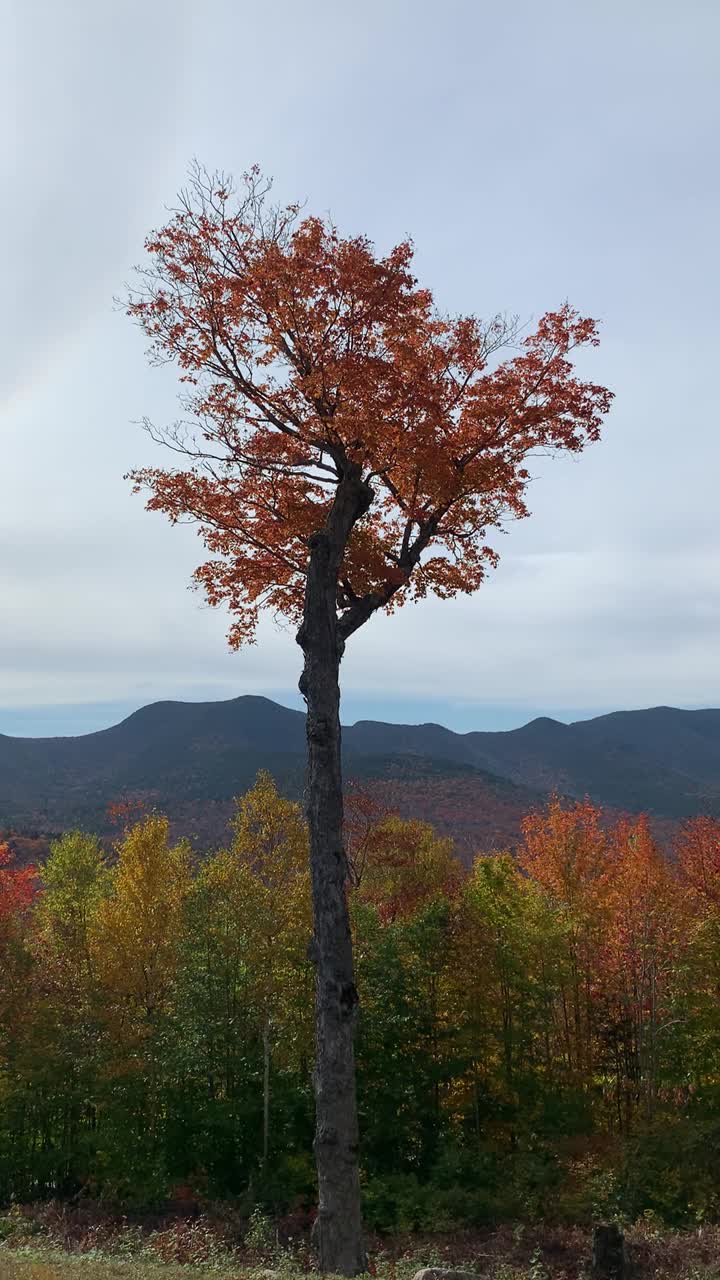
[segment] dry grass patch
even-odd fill
[[[119,1260],[102,1260],[86,1257],[56,1257],[24,1256],[0,1251],[0,1280],[211,1280],[250,1280],[251,1272],[235,1267],[228,1270],[221,1270],[148,1262],[137,1259]]]

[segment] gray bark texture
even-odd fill
[[[314,935],[313,956],[316,966],[315,1153],[320,1191],[316,1235],[320,1270],[350,1277],[367,1270],[360,1202],[354,1036],[358,998],[354,980],[351,931],[347,903],[347,866],[343,840],[343,802],[341,752],[339,670],[344,643],[337,622],[337,580],[347,540],[355,521],[366,511],[372,496],[357,476],[350,475],[341,481],[325,528],[311,537],[303,621],[297,636],[305,661],[299,687],[307,703],[307,753],[306,810],[309,829]]]

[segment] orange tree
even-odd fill
[[[576,347],[597,342],[596,325],[567,306],[545,315],[520,341],[512,322],[444,316],[412,274],[413,246],[406,240],[383,257],[364,236],[344,238],[330,221],[270,205],[268,184],[253,169],[236,192],[229,180],[197,169],[165,226],[146,240],[148,258],[128,299],[128,310],[151,340],[151,359],[178,365],[185,388],[183,422],[164,431],[147,424],[153,436],[177,452],[177,465],[131,472],[135,488],[149,493],[147,508],[197,523],[209,556],[194,575],[211,604],[227,603],[233,617],[229,640],[234,647],[252,639],[262,609],[295,621],[305,664],[299,685],[307,704],[307,815],[309,824],[316,974],[316,1153],[319,1181],[319,1241],[322,1268],[349,1275],[363,1269],[353,1035],[357,1002],[346,897],[339,708],[339,667],[347,639],[375,613],[433,593],[442,598],[475,591],[498,556],[485,539],[505,518],[526,516],[527,459],[533,452],[578,451],[597,438],[611,393],[576,376],[569,358]]]

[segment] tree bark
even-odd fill
[[[297,636],[306,660],[299,687],[307,703],[307,754],[306,810],[309,829],[314,932],[313,955],[316,967],[316,1056],[314,1077],[316,1104],[315,1153],[318,1173],[319,1199],[316,1236],[321,1270],[351,1277],[367,1270],[360,1201],[354,1035],[358,997],[354,981],[351,933],[347,902],[347,864],[343,841],[343,804],[341,750],[339,670],[343,646],[337,623],[337,581],[347,539],[355,521],[367,510],[372,494],[355,475],[340,482],[325,529],[311,536],[303,622]]]
[[[624,1234],[615,1223],[597,1225],[593,1230],[592,1243],[591,1272],[592,1280],[624,1280],[627,1273]]]

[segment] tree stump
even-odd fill
[[[592,1280],[626,1280],[627,1274],[624,1234],[616,1224],[600,1224],[593,1229],[591,1271]]]

